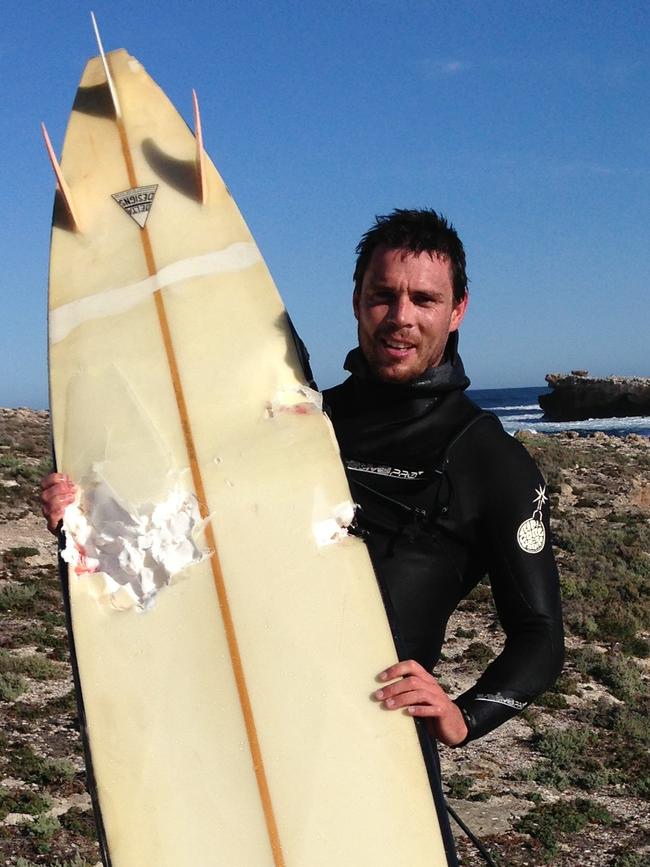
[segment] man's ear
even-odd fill
[[[469,292],[467,291],[461,301],[457,303],[453,309],[451,319],[449,331],[452,332],[457,330],[463,320],[469,301]]]
[[[354,315],[356,320],[359,321],[359,314],[360,294],[359,290],[355,287],[353,294],[352,300]]]

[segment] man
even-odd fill
[[[517,441],[505,434],[497,418],[482,411],[463,394],[469,383],[457,352],[457,331],[466,311],[468,299],[464,249],[455,231],[435,211],[396,211],[378,220],[358,245],[353,306],[358,323],[359,347],[348,355],[345,366],[352,375],[342,384],[324,392],[324,401],[333,423],[355,501],[359,504],[356,530],[366,539],[393,627],[399,636],[402,661],[378,675],[385,684],[374,695],[385,708],[424,718],[436,739],[454,747],[482,735],[504,722],[552,684],[562,666],[563,642],[558,579],[550,543],[545,484],[530,456]],[[452,701],[432,674],[441,649],[448,617],[486,572],[490,577],[496,609],[506,634],[505,647],[471,689]],[[53,474],[43,481],[43,511],[53,532],[74,495],[74,485],[63,475]],[[451,864],[456,862],[448,829],[444,832]],[[444,822],[438,783],[436,799],[442,826]]]
[[[398,210],[377,220],[358,245],[353,302],[360,345],[347,356],[345,367],[352,375],[342,384],[324,392],[324,401],[334,426],[358,511],[359,532],[365,537],[390,612],[408,658],[379,675],[389,684],[374,693],[383,706],[428,719],[431,731],[440,742],[455,746],[485,734],[518,712],[553,683],[563,663],[563,638],[558,578],[550,542],[545,482],[523,446],[504,432],[496,417],[483,412],[463,394],[469,383],[457,350],[457,330],[467,310],[468,296],[464,248],[455,230],[432,210]],[[486,572],[490,578],[496,609],[506,634],[505,647],[472,688],[452,701],[430,673],[439,657],[448,618]],[[43,481],[42,506],[50,530],[54,533],[67,505],[74,501],[74,485],[62,474],[52,474]]]
[[[555,680],[563,663],[563,636],[558,578],[551,547],[545,482],[524,447],[505,433],[496,417],[483,412],[463,394],[469,383],[457,352],[457,331],[468,305],[464,247],[454,229],[432,210],[398,210],[377,220],[358,245],[353,302],[360,345],[348,355],[345,366],[352,375],[342,384],[324,392],[358,510],[359,531],[364,535],[406,658],[379,675],[388,683],[374,694],[384,707],[424,718],[438,740],[453,747],[485,734],[527,706]],[[448,619],[459,603],[487,572],[506,640],[504,648],[471,689],[452,701],[431,673],[439,657]]]

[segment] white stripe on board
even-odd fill
[[[123,313],[136,306],[158,290],[189,279],[213,274],[245,270],[262,260],[257,245],[251,242],[237,242],[222,250],[178,261],[162,268],[158,273],[140,281],[126,286],[110,289],[65,304],[51,310],[49,320],[50,343],[56,343],[62,340],[78,326],[88,321]]]

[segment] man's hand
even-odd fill
[[[42,512],[47,521],[47,525],[50,532],[56,535],[59,523],[62,519],[66,507],[74,501],[76,493],[76,487],[67,475],[53,472],[41,481],[41,502]]]
[[[381,702],[383,707],[390,710],[405,709],[411,716],[427,718],[430,733],[443,743],[452,747],[462,743],[468,734],[467,726],[459,708],[452,702],[433,676],[414,660],[407,660],[394,665],[379,674],[378,679],[382,681],[396,681],[380,688],[374,693],[374,697]]]

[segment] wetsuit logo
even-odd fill
[[[346,463],[347,468],[353,471],[373,474],[393,478],[412,480],[421,478],[424,474],[424,470],[410,470],[372,464],[364,463],[354,460],[348,460]]]
[[[542,508],[548,499],[545,494],[546,486],[541,486],[535,490],[536,496],[533,501],[535,508],[531,518],[526,519],[519,527],[517,533],[517,541],[521,549],[527,553],[534,554],[541,552],[544,547],[546,539],[546,533],[542,518]]]
[[[511,697],[507,697],[498,691],[496,694],[477,694],[475,700],[500,704],[510,707],[516,710],[522,710],[527,706],[527,702],[517,700]]]
[[[158,184],[129,189],[113,194],[112,197],[133,220],[142,228],[144,228],[150,212],[157,189]]]

